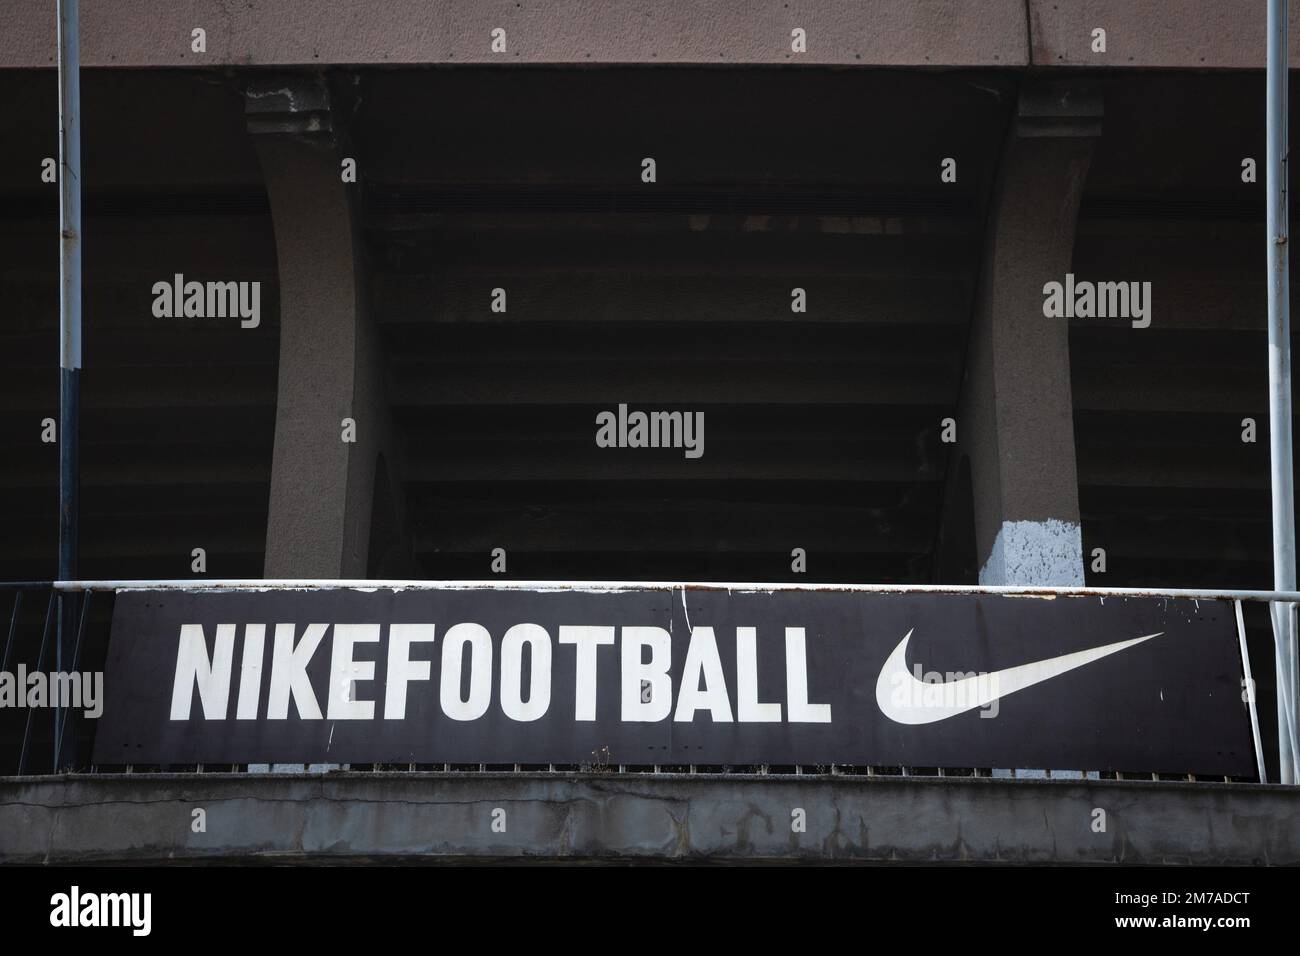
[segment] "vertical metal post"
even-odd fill
[[[1274,587],[1279,590],[1295,590],[1296,581],[1294,496],[1293,481],[1289,289],[1288,66],[1288,0],[1268,0],[1267,23],[1267,157],[1268,303],[1270,436]],[[1277,663],[1279,758],[1281,783],[1296,783],[1296,726],[1295,693],[1291,678],[1296,642],[1291,604],[1271,604]]]
[[[79,375],[82,363],[82,245],[79,55],[78,0],[58,0],[58,62],[60,105],[59,127],[60,175],[60,370],[61,381],[59,569],[59,580],[75,579],[77,559],[77,530],[79,475]]]
[[[60,279],[60,443],[58,579],[75,580],[77,567],[79,495],[79,376],[82,363],[82,239],[80,119],[79,0],[57,0],[58,80],[59,91]],[[55,652],[56,670],[62,670],[64,624],[74,617],[63,592],[59,594]],[[58,745],[61,739],[61,713],[55,710],[55,771],[59,769]]]

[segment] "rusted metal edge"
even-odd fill
[[[1052,599],[1058,597],[1170,598],[1200,600],[1231,600],[1300,603],[1300,591],[1223,589],[1108,587],[1001,586],[719,582],[606,581],[483,580],[260,579],[197,579],[87,580],[50,582],[55,591],[171,590],[186,591],[347,590],[494,590],[615,592],[672,589],[750,593],[755,592],[837,592],[866,593],[981,594]]]

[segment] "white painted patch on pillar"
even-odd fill
[[[1082,586],[1084,582],[1084,563],[1080,525],[1050,518],[1046,521],[1004,521],[985,564],[978,575],[980,585]],[[992,768],[993,778],[1047,779],[1050,775],[1048,769],[1015,769]]]
[[[1084,564],[1080,525],[1076,523],[1049,519],[1045,521],[1004,521],[979,576],[980,585],[1045,586],[1084,586]]]

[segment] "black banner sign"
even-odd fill
[[[771,590],[638,586],[602,588],[449,586],[435,589],[123,591],[117,596],[94,759],[97,764],[268,763],[479,763],[681,765],[819,764],[1145,771],[1252,776],[1256,773],[1233,606],[1229,602],[1142,598],[1034,597],[782,588]]]

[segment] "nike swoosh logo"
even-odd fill
[[[985,674],[936,684],[919,681],[908,668],[906,658],[908,644],[913,631],[909,630],[883,665],[876,686],[877,704],[884,715],[897,723],[915,725],[934,723],[974,709],[986,707],[994,701],[1159,636],[1161,632]]]

